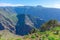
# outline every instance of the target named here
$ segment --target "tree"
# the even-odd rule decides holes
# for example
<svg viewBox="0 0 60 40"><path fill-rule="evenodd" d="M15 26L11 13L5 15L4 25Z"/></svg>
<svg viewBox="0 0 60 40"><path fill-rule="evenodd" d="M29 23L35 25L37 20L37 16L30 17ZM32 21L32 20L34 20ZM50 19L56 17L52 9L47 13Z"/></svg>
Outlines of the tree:
<svg viewBox="0 0 60 40"><path fill-rule="evenodd" d="M44 31L49 30L57 26L57 22L58 24L57 20L50 20L44 24L40 27L40 31Z"/></svg>
<svg viewBox="0 0 60 40"><path fill-rule="evenodd" d="M35 33L38 31L36 28L32 28L32 31L31 29L30 34Z"/></svg>

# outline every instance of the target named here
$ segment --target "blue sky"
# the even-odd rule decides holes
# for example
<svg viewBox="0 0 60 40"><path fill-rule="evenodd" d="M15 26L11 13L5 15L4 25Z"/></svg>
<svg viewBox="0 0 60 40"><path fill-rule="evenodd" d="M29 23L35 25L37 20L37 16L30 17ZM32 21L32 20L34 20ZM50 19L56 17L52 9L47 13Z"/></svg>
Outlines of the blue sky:
<svg viewBox="0 0 60 40"><path fill-rule="evenodd" d="M13 5L16 6L14 5L18 6L16 5L24 6L22 5L27 6L32 6L41 5L45 7L51 7L56 8L60 8L60 0L0 0L0 6L6 6L4 5L8 6L6 5L10 6L8 5Z"/></svg>

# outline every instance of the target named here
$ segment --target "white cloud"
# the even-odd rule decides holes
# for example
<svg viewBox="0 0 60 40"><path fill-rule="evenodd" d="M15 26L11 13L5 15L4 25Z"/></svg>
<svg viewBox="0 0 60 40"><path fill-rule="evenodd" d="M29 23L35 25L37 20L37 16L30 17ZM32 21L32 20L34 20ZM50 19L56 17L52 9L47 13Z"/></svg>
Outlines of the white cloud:
<svg viewBox="0 0 60 40"><path fill-rule="evenodd" d="M51 6L55 7L53 8L60 8L60 4L55 4Z"/></svg>
<svg viewBox="0 0 60 40"><path fill-rule="evenodd" d="M60 3L55 3L51 4L41 4L42 6L50 8L60 8ZM2 7L7 6L25 6L21 4L17 4L5 3L0 3L0 6L4 6Z"/></svg>
<svg viewBox="0 0 60 40"><path fill-rule="evenodd" d="M43 5L44 7L53 8L60 8L60 3L55 3L53 4Z"/></svg>
<svg viewBox="0 0 60 40"><path fill-rule="evenodd" d="M0 6L25 6L21 4L16 4L4 3L0 3Z"/></svg>

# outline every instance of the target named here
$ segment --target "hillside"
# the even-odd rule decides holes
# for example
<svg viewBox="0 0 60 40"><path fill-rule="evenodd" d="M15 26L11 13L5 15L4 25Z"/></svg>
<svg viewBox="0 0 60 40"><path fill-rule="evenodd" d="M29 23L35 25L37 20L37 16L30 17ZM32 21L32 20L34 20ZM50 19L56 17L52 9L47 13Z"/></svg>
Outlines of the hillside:
<svg viewBox="0 0 60 40"><path fill-rule="evenodd" d="M52 8L47 8L40 6L19 6L17 7L0 7L0 40L60 40L60 21L59 23L60 19L60 9Z"/></svg>
<svg viewBox="0 0 60 40"><path fill-rule="evenodd" d="M0 26L1 30L6 30L4 29L9 30L9 32L19 35L25 35L29 33L31 29L32 31L32 28L39 28L44 22L45 24L45 21L30 15L31 14L17 14L13 9L15 8L7 7L0 7L0 23L1 25Z"/></svg>
<svg viewBox="0 0 60 40"><path fill-rule="evenodd" d="M57 19L59 22L60 20L59 16L60 18L60 9L54 8L49 8L41 6L22 6L20 7L15 7L14 9L17 13L18 14L29 14L33 16L39 17L40 19L44 19L46 21L53 19Z"/></svg>
<svg viewBox="0 0 60 40"><path fill-rule="evenodd" d="M0 11L4 13L5 12L6 14L6 11L8 15L8 13L13 14L16 16L15 14L29 14L33 16L37 17L41 19L44 19L46 21L52 19L57 19L59 22L60 20L59 16L60 18L60 9L54 8L49 8L41 6L19 6L17 7L0 7L0 9L3 11ZM12 17L11 16L11 18L12 18ZM15 21L15 20L14 19L14 21Z"/></svg>
<svg viewBox="0 0 60 40"><path fill-rule="evenodd" d="M31 29L34 28L39 28L41 24L42 25L45 21L43 20L37 19L29 15L25 14L21 14L16 16L18 20L15 26L13 23L14 23L14 22L8 18L6 17L2 14L0 14L0 19L1 17L0 21L0 25L1 23L0 28L2 30L6 30L4 29L8 30L13 33L19 35L23 35L28 34ZM38 21L39 21L39 22L38 23Z"/></svg>
<svg viewBox="0 0 60 40"><path fill-rule="evenodd" d="M32 32L31 34L25 35L23 36L16 35L9 32L8 30L3 30L3 31L0 31L1 33L0 33L0 40L60 40L60 25L55 26L54 27L52 26L52 28L48 30L48 26L51 24L48 25L47 27L44 26L45 28L47 28L47 30L46 30L42 32L42 31L39 31L37 30L36 31L34 30L34 32ZM45 23L46 24L46 23ZM42 27L43 27L43 26ZM50 26L51 27L51 26ZM44 29L44 28L43 29ZM40 29L39 30L40 30ZM32 31L33 31L33 30Z"/></svg>
<svg viewBox="0 0 60 40"><path fill-rule="evenodd" d="M16 27L16 33L19 35L25 35L29 33L31 29L32 30L34 28L38 29L44 22L45 24L45 21L34 17L30 15L26 14L19 14L21 15L17 15L18 21L15 27Z"/></svg>

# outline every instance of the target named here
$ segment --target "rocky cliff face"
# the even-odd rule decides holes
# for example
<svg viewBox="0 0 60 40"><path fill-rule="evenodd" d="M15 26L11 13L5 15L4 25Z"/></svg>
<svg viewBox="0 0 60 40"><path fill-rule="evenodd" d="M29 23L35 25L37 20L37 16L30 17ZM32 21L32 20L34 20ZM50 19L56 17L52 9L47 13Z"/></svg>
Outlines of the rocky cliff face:
<svg viewBox="0 0 60 40"><path fill-rule="evenodd" d="M41 19L38 20L32 16L31 15L23 14L19 14L21 15L17 15L18 21L15 27L16 27L16 34L23 35L27 34L34 28L39 28L40 27L40 23L42 25L44 22L44 20L39 20ZM38 23L38 21L39 21L39 22Z"/></svg>
<svg viewBox="0 0 60 40"><path fill-rule="evenodd" d="M35 16L33 16L33 14L31 15L31 14L29 14L30 12L28 13L28 11L33 11L33 9L36 9L34 7L0 7L0 30L9 30L9 32L13 33L18 35L25 35L28 34L30 32L30 30L32 30L33 28L36 28L39 29L40 26L44 23L46 22L43 19L41 19ZM34 13L34 12L31 12ZM30 9L28 10L28 9ZM22 13L22 12L24 12ZM27 10L26 9L27 9ZM31 10L30 10L31 9ZM35 14L34 15L35 15Z"/></svg>
<svg viewBox="0 0 60 40"><path fill-rule="evenodd" d="M44 20L37 19L30 15L24 14L20 14L16 16L18 20L15 26L13 23L13 21L8 18L7 18L2 14L0 14L0 30L8 30L12 33L19 35L25 35L29 33L31 29L32 30L34 28L39 28L41 23L41 26L44 22ZM13 16L13 18L14 18L14 17ZM39 21L39 22L38 23L38 21Z"/></svg>
<svg viewBox="0 0 60 40"><path fill-rule="evenodd" d="M13 31L12 30L14 30L14 26L11 20L10 19L5 17L4 15L0 14L0 27L2 30L7 29L5 30L10 30L12 33Z"/></svg>

